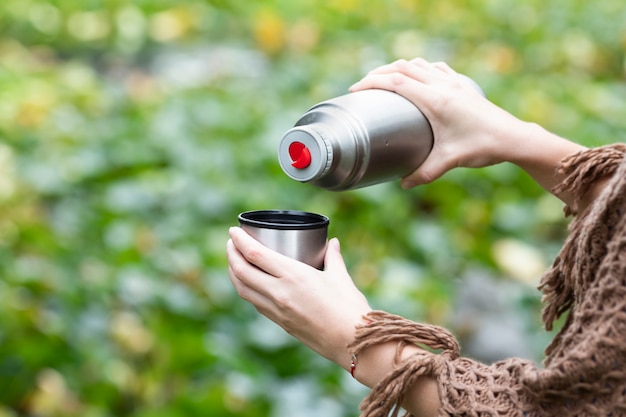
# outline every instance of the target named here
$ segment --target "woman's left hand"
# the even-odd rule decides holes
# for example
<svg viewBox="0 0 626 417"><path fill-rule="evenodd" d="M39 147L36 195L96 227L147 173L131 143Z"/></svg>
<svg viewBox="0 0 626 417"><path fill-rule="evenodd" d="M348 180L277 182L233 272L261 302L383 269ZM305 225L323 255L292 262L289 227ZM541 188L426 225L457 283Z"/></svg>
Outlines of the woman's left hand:
<svg viewBox="0 0 626 417"><path fill-rule="evenodd" d="M357 289L347 271L340 252L339 241L335 238L330 240L325 257L325 270L321 271L303 263L289 258L264 246L238 227L232 227L229 232L231 238L227 244L227 254L230 278L240 296L254 305L258 311L279 325L287 332L321 355L337 363L346 369L350 368L350 358L346 346L353 340L356 326L364 322L363 317L371 310L364 295Z"/></svg>

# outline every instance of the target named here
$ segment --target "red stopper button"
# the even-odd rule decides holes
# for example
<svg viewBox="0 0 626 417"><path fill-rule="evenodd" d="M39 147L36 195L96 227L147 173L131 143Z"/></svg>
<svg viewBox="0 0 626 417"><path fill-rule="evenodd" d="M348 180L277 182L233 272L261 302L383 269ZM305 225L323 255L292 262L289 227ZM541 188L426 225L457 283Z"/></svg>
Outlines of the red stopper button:
<svg viewBox="0 0 626 417"><path fill-rule="evenodd" d="M298 169L302 169L306 168L310 165L312 160L310 150L302 143L297 141L291 143L288 150L289 155L292 161L292 166Z"/></svg>

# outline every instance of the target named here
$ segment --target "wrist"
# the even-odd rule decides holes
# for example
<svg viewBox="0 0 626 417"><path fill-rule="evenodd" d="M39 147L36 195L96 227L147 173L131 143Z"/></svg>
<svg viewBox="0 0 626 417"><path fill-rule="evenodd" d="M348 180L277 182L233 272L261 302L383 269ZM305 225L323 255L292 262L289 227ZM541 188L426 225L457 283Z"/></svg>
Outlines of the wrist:
<svg viewBox="0 0 626 417"><path fill-rule="evenodd" d="M372 346L362 350L353 362L356 365L353 370L353 375L358 381L372 389L377 390L377 385L402 363L413 355L424 350L415 345L404 345L398 355L399 341L393 341ZM402 399L401 406L415 416L436 416L441 404L437 378L433 375L423 375L414 381Z"/></svg>
<svg viewBox="0 0 626 417"><path fill-rule="evenodd" d="M492 153L495 163L508 162L519 166L534 157L534 154L538 151L535 146L529 146L540 137L543 137L547 132L543 130L540 126L534 123L524 121L516 117L500 108L496 108L497 112L490 117L496 122L487 130L488 146L491 148L485 152Z"/></svg>
<svg viewBox="0 0 626 417"><path fill-rule="evenodd" d="M414 345L405 345L397 358L399 341L391 341L371 346L362 350L358 355L352 355L349 359L349 365L347 370L351 373L354 378L364 385L372 388L379 382L401 362L422 349Z"/></svg>
<svg viewBox="0 0 626 417"><path fill-rule="evenodd" d="M533 177L537 183L550 192L562 179L562 177L557 173L557 169L560 165L562 160L568 156L587 149L586 147L563 138L546 130L542 127L534 123L523 122L525 127L515 132L513 142L510 147L511 151L508 161L520 167Z"/></svg>
<svg viewBox="0 0 626 417"><path fill-rule="evenodd" d="M509 131L506 135L508 139L505 146L506 150L505 160L521 167L526 170L532 169L535 167L546 167L550 169L555 169L560 164L561 160L567 156L585 149L582 145L572 142L546 130L546 129L536 123L520 121L517 125L510 126Z"/></svg>
<svg viewBox="0 0 626 417"><path fill-rule="evenodd" d="M343 333L346 336L340 339L344 342L335 345L333 357L329 359L339 365L352 375L356 379L355 373L357 364L359 360L347 348L355 339L357 329L372 323L368 320L367 315L371 310L369 310L360 315L353 325L348 324ZM346 323L352 322L351 320L347 320Z"/></svg>

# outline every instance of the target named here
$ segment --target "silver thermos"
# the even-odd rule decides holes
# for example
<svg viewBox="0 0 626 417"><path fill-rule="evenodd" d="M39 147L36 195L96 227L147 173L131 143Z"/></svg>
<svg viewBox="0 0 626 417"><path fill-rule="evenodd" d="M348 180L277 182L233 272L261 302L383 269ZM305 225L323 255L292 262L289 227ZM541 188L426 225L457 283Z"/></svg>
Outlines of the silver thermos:
<svg viewBox="0 0 626 417"><path fill-rule="evenodd" d="M433 145L433 136L431 126L420 110L411 102L398 94L384 90L370 89L344 95L320 103L309 109L283 137L279 145L278 158L282 169L290 178L302 182L307 182L327 190L340 191L363 187L403 177L417 169L427 157ZM480 91L479 87L470 78L466 79Z"/></svg>

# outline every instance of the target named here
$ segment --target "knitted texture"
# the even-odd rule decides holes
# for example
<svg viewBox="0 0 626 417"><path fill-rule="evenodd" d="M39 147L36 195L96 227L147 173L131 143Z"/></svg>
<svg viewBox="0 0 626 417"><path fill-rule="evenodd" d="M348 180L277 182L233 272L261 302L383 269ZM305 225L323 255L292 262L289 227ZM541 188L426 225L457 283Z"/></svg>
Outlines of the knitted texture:
<svg viewBox="0 0 626 417"><path fill-rule="evenodd" d="M438 326L417 323L379 310L366 315L368 324L358 327L355 339L348 347L355 355L373 345L393 341L398 342L394 368L371 392L361 405L362 417L395 417L400 413L402 400L419 377L426 376L436 377L441 405L437 416L626 416L626 267L626 144L617 144L580 152L563 160L558 172L566 178L553 191L571 193L575 201L582 199L592 184L610 177L604 190L583 213L578 213L578 203L564 209L567 214L578 214L570 226L570 233L560 253L542 279L540 286L545 304L543 319L547 329L551 329L555 320L567 312L566 322L546 350L544 366L540 367L524 359L512 358L489 365L461 357L459 346L452 334ZM399 359L403 348L407 343L425 348L400 363Z"/></svg>

